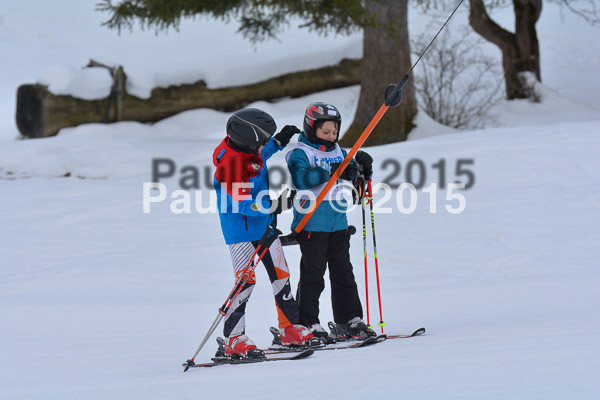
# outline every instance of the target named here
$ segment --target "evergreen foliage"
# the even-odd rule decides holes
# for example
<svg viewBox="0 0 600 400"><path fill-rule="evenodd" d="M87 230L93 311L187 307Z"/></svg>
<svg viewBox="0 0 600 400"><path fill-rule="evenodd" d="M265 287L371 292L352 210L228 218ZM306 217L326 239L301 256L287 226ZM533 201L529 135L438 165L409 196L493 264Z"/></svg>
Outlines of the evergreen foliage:
<svg viewBox="0 0 600 400"><path fill-rule="evenodd" d="M115 4L110 0L103 0L97 4L96 10L109 13L110 17L103 25L113 29L132 29L136 22L144 29L155 29L156 33L178 28L182 19L187 18L205 17L224 20L228 22L234 19L239 21L239 32L253 43L276 37L294 18L301 21L299 27L308 29L324 35L332 32L338 34L349 34L373 23L367 15L364 2L359 0L207 0L203 1L189 0L125 0Z"/></svg>

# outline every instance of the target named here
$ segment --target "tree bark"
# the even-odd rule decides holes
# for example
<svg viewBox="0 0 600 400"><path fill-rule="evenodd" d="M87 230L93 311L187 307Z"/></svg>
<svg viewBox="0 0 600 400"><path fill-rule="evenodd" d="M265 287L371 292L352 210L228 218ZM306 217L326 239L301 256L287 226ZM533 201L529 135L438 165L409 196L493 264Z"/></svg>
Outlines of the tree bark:
<svg viewBox="0 0 600 400"><path fill-rule="evenodd" d="M259 100L270 101L285 97L298 97L326 90L360 84L360 78L361 60L343 60L339 65L284 75L254 84L216 89L207 89L205 82L201 81L192 84L153 89L149 99L143 99L124 93L120 111L112 104L109 116L111 122L116 120L116 112L121 112L121 120L145 122L154 122L187 110L199 108L209 108L225 111L233 111ZM109 97L90 101L63 95L55 95L48 91L47 86L39 85L21 85L17 91L17 100L16 121L19 130L24 137L37 138L56 135L60 129L95 122L103 122L109 106Z"/></svg>
<svg viewBox="0 0 600 400"><path fill-rule="evenodd" d="M513 6L515 14L515 33L508 32L491 19L485 9L483 0L470 0L470 12L469 21L472 28L480 35L500 48L503 58L503 66L507 99L526 98L530 96L530 91L521 78L521 72L533 72L540 82L541 76L539 46L535 25L540 15L542 8L542 0L513 0Z"/></svg>
<svg viewBox="0 0 600 400"><path fill-rule="evenodd" d="M353 123L340 141L343 146L352 146L365 129L384 101L384 91L388 84L397 83L411 69L411 56L408 29L408 0L373 0L367 2L367 8L371 16L375 18L375 25L364 29L363 44L362 83L358 106ZM409 79L402 91L402 102L400 106L395 108L390 108L366 141L364 146L370 146L402 141L406 140L408 134L414 126L413 119L417 111L416 99L413 80Z"/></svg>

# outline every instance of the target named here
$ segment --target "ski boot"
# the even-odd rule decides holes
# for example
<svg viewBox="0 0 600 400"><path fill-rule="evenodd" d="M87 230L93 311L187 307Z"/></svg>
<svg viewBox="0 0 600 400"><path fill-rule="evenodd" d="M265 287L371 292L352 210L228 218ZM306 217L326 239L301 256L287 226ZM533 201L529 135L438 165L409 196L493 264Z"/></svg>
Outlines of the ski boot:
<svg viewBox="0 0 600 400"><path fill-rule="evenodd" d="M330 321L328 325L331 331L332 336L336 337L338 341L343 341L351 339L358 340L363 340L369 337L377 336L376 332L367 326L365 322L360 317L356 317L345 323L339 323L337 324Z"/></svg>
<svg viewBox="0 0 600 400"><path fill-rule="evenodd" d="M271 327L270 330L274 337L271 348L278 349L284 348L293 349L304 349L320 347L324 346L325 344L320 338L316 337L304 326L297 324L295 325L291 325L282 329Z"/></svg>
<svg viewBox="0 0 600 400"><path fill-rule="evenodd" d="M258 359L266 358L264 351L257 348L255 344L244 334L233 336L228 339L217 338L217 342L219 346L214 358L222 358L241 359L245 358Z"/></svg>
<svg viewBox="0 0 600 400"><path fill-rule="evenodd" d="M332 344L336 342L336 338L332 336L318 323L314 324L309 327L309 331L313 334L313 336L320 338L324 343L328 344Z"/></svg>

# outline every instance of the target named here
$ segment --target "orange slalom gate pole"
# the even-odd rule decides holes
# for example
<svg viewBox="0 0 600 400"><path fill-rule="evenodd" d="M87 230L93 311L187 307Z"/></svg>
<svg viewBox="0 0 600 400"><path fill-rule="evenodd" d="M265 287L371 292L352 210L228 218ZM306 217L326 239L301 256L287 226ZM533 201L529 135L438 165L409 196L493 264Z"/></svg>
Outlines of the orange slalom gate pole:
<svg viewBox="0 0 600 400"><path fill-rule="evenodd" d="M381 107L352 147L340 165L336 170L318 196L310 211L306 213L294 230L296 234L300 233L308 222L331 188L343 172L357 152L367 139L388 109L388 108L397 106L401 103L402 95L402 89L409 78L409 74L407 72L398 84L391 84L386 87L385 94L385 100Z"/></svg>

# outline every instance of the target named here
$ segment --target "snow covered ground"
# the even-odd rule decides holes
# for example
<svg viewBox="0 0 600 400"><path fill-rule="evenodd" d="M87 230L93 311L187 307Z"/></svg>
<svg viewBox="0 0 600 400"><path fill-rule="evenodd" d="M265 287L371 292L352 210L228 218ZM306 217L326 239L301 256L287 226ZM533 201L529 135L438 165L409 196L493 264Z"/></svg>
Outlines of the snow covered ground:
<svg viewBox="0 0 600 400"><path fill-rule="evenodd" d="M142 212L142 182L148 180L151 156L171 156L182 165L206 166L217 139L191 147L189 138L154 140L156 146L144 157L126 163L129 143L118 154L110 139L82 131L63 138L87 137L99 159L117 162L124 175L95 179L37 177L0 181L2 232L1 311L2 399L129 398L225 398L243 389L245 398L363 398L369 395L384 398L480 398L593 399L600 393L597 380L600 316L598 258L600 206L598 155L600 121L467 132L369 149L377 161L376 177L388 177L391 170L381 170L381 160L396 159L404 165L412 158L426 162L429 183L437 180L437 171L429 166L445 158L448 181L453 180L456 159L474 159L475 186L463 192L467 203L464 213L452 215L443 208L457 203L445 199L446 191L438 191L435 214L430 213L429 196L419 190L417 210L408 216L398 212L393 200L377 201L394 212L376 215L384 316L389 333L409 332L424 325L429 333L421 338L391 341L368 349L318 354L304 361L246 366L227 366L182 374L179 364L192 355L231 286L229 257L214 214L172 214L169 201L152 205L149 215ZM277 320L265 272L259 269L259 282L248 311L248 333L263 347L270 343L267 328ZM361 237L355 236L352 253L362 294ZM285 248L296 282L298 249ZM212 339L197 359L208 359L216 348ZM326 293L323 297L323 322L331 319ZM179 188L176 177L165 181L171 191ZM349 218L360 227L360 211L356 209ZM371 317L376 320L378 311L371 296ZM175 153L175 149L188 148L188 159ZM271 165L284 165L281 153ZM289 226L289 214L279 224ZM139 145L148 140L139 132Z"/></svg>
<svg viewBox="0 0 600 400"><path fill-rule="evenodd" d="M559 35L560 14L547 6L539 25L544 55L548 54L542 104L514 102L500 106L500 128L458 133L436 124L420 113L410 142L370 148L378 181L402 182L411 159L424 162L425 184L440 182L439 161L444 160L444 182L465 181L468 175L457 176L458 162L474 173L474 186L461 192L467 202L463 213L451 214L444 206L457 207L457 201L445 199L449 191L438 188L436 201L431 205L429 194L419 190L415 212L403 215L396 204L397 190L387 200L383 191L377 194L377 236L386 333L409 333L423 325L428 333L424 337L386 342L370 348L319 353L303 361L220 367L183 373L180 364L192 355L233 284L229 256L219 231L217 215L208 212L172 213L170 199L151 205L151 213L143 213L143 182L150 181L153 158L170 158L176 162L178 174L163 181L171 194L179 188L180 170L187 165L199 169L201 193L190 194L208 205L212 150L222 137L228 115L210 110L191 110L151 126L130 122L108 125L94 124L64 130L58 137L14 142L14 89L21 83L35 81L54 62L82 65L95 54L118 60L134 58L123 43L105 38L115 34L89 28L100 20L84 2L70 2L64 29L57 29L58 12L34 11L31 2L2 4L0 45L17 55L1 67L0 134L0 399L216 399L240 396L249 399L355 399L369 397L388 399L592 399L600 397L600 386L596 377L600 362L599 230L600 218L600 125L598 61L596 32L568 14ZM271 104L254 103L277 117L278 125L298 124L305 105L318 99L338 105L346 121L352 120L359 88L353 87ZM184 26L180 35L158 36L136 32L124 42L190 57L191 63L172 73L194 81L198 59L188 51L197 40L192 22ZM265 272L259 268L257 285L248 307L248 334L263 348L271 342L268 327L276 324L276 313ZM158 83L172 65L158 54L153 68L139 61L139 81ZM352 255L361 294L363 290L362 237L352 238ZM286 247L294 287L298 277L299 249ZM326 290L322 298L322 323L332 319ZM213 337L196 360L208 360L216 348ZM343 55L350 39L331 38L332 44ZM240 38L222 36L233 47L248 47ZM34 54L54 53L56 58L33 63ZM295 51L281 53L286 68L293 64ZM564 57L583 53L586 62L567 63ZM271 159L269 167L284 166L284 152ZM362 225L359 208L349 215L352 224ZM379 317L374 295L370 307L372 323ZM279 226L288 229L292 215L284 214ZM203 72L219 83L214 67ZM375 277L373 270L368 279L373 294ZM298 31L289 37L302 43Z"/></svg>

